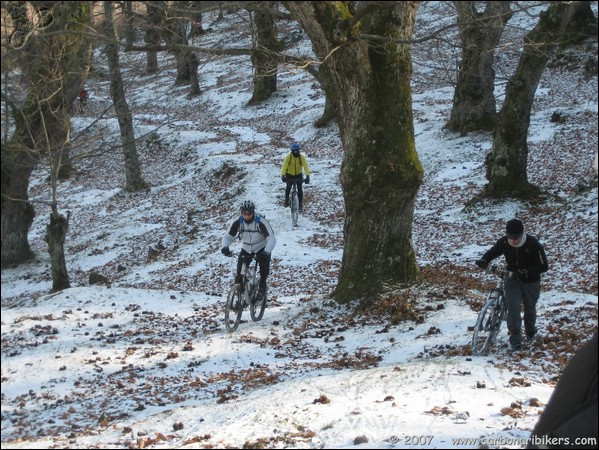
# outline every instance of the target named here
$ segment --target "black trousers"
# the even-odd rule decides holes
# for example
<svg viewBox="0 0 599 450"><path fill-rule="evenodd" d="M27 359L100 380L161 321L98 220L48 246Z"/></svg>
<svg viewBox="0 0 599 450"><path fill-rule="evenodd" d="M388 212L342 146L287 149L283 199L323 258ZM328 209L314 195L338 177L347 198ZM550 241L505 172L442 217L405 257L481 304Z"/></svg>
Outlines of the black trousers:
<svg viewBox="0 0 599 450"><path fill-rule="evenodd" d="M289 200L291 190L293 182L296 182L297 186L298 194L298 199L300 206L303 201L303 191L302 187L303 183L303 176L301 173L300 175L294 176L290 175L286 175L287 185L286 183L285 198L287 200Z"/></svg>
<svg viewBox="0 0 599 450"><path fill-rule="evenodd" d="M264 257L263 252L263 248L256 253L258 261L259 266L260 278L260 285L265 285L268 276L270 272L270 268L271 256ZM249 253L243 249L239 253L237 265L237 275L240 275L244 259L248 259L250 263L254 253Z"/></svg>

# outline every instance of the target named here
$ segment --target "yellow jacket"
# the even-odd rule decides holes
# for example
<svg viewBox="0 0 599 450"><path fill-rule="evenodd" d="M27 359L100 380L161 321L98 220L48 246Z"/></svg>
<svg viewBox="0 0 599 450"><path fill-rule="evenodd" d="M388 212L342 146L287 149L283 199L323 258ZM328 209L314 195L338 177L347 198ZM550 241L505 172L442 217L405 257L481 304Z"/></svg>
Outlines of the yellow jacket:
<svg viewBox="0 0 599 450"><path fill-rule="evenodd" d="M282 176L287 175L296 176L302 174L302 167L304 171L306 177L310 175L309 166L307 160L302 153L298 157L294 157L292 153L289 153L285 158L282 166L281 173Z"/></svg>

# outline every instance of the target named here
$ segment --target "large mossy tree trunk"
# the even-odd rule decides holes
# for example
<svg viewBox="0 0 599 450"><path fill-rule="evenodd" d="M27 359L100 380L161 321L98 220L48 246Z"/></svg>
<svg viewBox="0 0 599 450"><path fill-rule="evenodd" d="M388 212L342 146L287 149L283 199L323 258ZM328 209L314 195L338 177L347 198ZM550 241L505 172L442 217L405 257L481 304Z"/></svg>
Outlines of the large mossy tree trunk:
<svg viewBox="0 0 599 450"><path fill-rule="evenodd" d="M495 129L497 112L494 92L495 84L494 57L495 51L507 22L511 16L510 5L508 1L495 2L491 1L485 3L486 7L483 12L477 11L476 5L481 2L463 1L453 2L457 9L462 53L450 118L446 126L447 129L463 134L476 130L489 131Z"/></svg>
<svg viewBox="0 0 599 450"><path fill-rule="evenodd" d="M415 199L423 178L423 171L415 147L411 92L411 47L406 43L411 37L419 2L364 2L363 9L351 10L346 2L288 2L289 8L308 34L318 57L322 59L322 69L335 94L329 97L334 103L344 149L341 177L346 213L344 228L344 249L341 272L333 297L342 304L360 298L364 304L375 301L387 285L415 282L418 272L412 241L412 228Z"/></svg>
<svg viewBox="0 0 599 450"><path fill-rule="evenodd" d="M35 216L35 210L29 201L28 194L29 179L38 159L38 155L22 145L17 145L14 139L10 144L5 144L2 149L1 186L1 267L13 267L32 259L34 255L31 249L28 237L28 233Z"/></svg>
<svg viewBox="0 0 599 450"><path fill-rule="evenodd" d="M495 198L513 197L518 198L530 198L539 194L541 189L528 182L527 171L528 148L527 141L531 111L536 90L547 63L565 35L569 24L578 13L588 7L588 2L553 2L546 11L541 14L539 22L524 38L524 49L515 73L510 79L507 86L505 100L500 112L491 151L486 156L486 177L488 181L484 188L484 195Z"/></svg>

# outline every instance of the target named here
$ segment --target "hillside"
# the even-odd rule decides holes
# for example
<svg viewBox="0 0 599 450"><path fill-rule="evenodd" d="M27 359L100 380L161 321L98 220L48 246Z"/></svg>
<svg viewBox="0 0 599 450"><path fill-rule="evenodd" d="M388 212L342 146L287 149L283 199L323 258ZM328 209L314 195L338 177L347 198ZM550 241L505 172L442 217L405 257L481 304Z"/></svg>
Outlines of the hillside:
<svg viewBox="0 0 599 450"><path fill-rule="evenodd" d="M596 42L565 53L548 67L536 96L529 135L529 179L548 194L537 202L487 202L465 207L484 185L484 158L492 143L490 134L455 135L444 130L454 94L449 81L424 62L434 49L426 45L414 47L414 112L417 148L426 175L418 196L414 220L414 244L423 277L422 285L394 290L378 311L356 313L352 307L341 307L327 298L336 282L343 252L343 199L338 177L343 152L335 124L319 130L312 125L321 116L325 95L308 73L293 67L280 68L277 93L264 105L245 107L251 95L251 65L247 57L201 57L201 97L189 98L186 87L174 85L173 57L162 55L160 76L142 76L145 55L123 54L130 102L138 135L147 134L139 148L145 180L153 187L146 192L125 194L122 156L114 149L77 162L75 176L59 185L60 209L72 213L66 249L73 289L47 296L51 284L49 261L43 237L49 211L36 202L37 215L29 239L38 258L27 266L2 271L2 448L258 448L353 448L356 437L365 436L364 448L412 447L405 437L424 436L419 448L477 448L489 439L489 448L506 447L499 439L526 439L566 361L597 327L597 177L591 168L597 149L597 76L585 78L583 61L597 54ZM474 321L492 277L479 273L472 262L502 234L505 221L516 214L545 245L551 268L543 279L539 313L540 339L536 346L517 354L507 353L507 334L504 328L497 347L490 357L471 357L468 343ZM221 309L234 272L234 261L220 254L220 240L244 199L253 199L276 233L268 309L262 322L244 321L234 335L225 332ZM96 120L110 103L103 56L98 51L95 76L87 83L90 104L73 119L73 140L80 154L116 143L119 132L115 118ZM298 228L292 229L279 175L281 162L293 141L299 142L311 165L311 184L305 187L305 210ZM250 46L242 15L231 14L213 24L201 39L201 45ZM31 199L48 200L47 172L40 166L31 182ZM107 276L110 285L88 286L92 271ZM292 51L305 55L312 48L304 36ZM422 24L435 23L438 12L423 10ZM399 321L397 305L412 312L411 320ZM514 59L505 59L500 76L514 66ZM502 97L502 79L498 78L498 99ZM557 111L564 120L550 120Z"/></svg>

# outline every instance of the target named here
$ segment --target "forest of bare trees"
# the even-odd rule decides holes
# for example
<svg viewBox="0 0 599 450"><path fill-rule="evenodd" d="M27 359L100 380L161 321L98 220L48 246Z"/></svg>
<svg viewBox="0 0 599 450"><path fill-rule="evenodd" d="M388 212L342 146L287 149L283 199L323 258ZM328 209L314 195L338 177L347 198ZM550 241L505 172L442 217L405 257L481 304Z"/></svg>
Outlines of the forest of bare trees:
<svg viewBox="0 0 599 450"><path fill-rule="evenodd" d="M248 104L266 103L277 88L277 71L280 64L293 64L310 72L327 97L322 121L336 120L344 150L341 177L345 205L344 250L341 272L334 298L341 303L360 298L367 302L375 301L385 285L416 282L419 272L411 242L415 199L424 176L414 138L411 95L412 46L420 42L449 39L460 60L454 76L455 94L447 129L464 134L481 130L494 132L493 146L486 163L487 184L480 197L507 198L528 198L542 194L527 178L527 133L534 94L546 64L559 49L596 36L597 22L588 2L538 2L527 4L512 2L447 2L455 7L455 23L435 30L418 30L418 2L89 2L2 2L2 268L26 263L32 256L27 235L37 209L28 196L30 175L37 166L47 167L52 197L47 199L52 209L46 238L52 264L53 290L70 287L64 245L69 225L68 215L62 214L56 184L69 176L78 160L72 156L71 121L72 106L94 69L94 52L103 52L109 61L112 107L104 111L117 117L120 130L120 150L124 157L125 191L148 189L135 148L139 139L132 127L120 57L123 52L142 52L146 57L146 74L159 71L158 52L170 52L176 59L176 84L189 87L189 95L203 95L199 75L202 59L215 54L247 55L253 66L253 93ZM495 80L494 54L503 31L514 15L528 13L531 6L542 9L536 26L526 32L517 68L508 81L505 100L498 112L493 91ZM253 37L253 48L206 48L201 45L206 26L201 19L208 12L245 14ZM313 44L314 55L290 56L284 51L291 38L283 33L285 21L297 21Z"/></svg>

